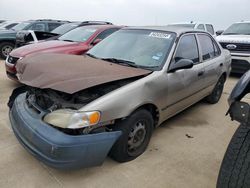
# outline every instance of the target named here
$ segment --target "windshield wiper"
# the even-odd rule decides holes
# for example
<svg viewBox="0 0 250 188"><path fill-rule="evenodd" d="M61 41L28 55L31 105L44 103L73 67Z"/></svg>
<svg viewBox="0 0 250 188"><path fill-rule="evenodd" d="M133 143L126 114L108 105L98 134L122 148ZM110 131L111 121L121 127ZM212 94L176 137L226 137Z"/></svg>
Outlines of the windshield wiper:
<svg viewBox="0 0 250 188"><path fill-rule="evenodd" d="M115 63L127 66L136 67L136 68L140 67L142 67L138 65L134 62L127 60L112 58L102 58L102 60L107 61L114 63Z"/></svg>
<svg viewBox="0 0 250 188"><path fill-rule="evenodd" d="M100 59L98 57L92 54L88 53L84 54L86 55L93 58L98 59Z"/></svg>
<svg viewBox="0 0 250 188"><path fill-rule="evenodd" d="M72 42L76 42L72 40L64 39L66 40L61 40L63 41Z"/></svg>

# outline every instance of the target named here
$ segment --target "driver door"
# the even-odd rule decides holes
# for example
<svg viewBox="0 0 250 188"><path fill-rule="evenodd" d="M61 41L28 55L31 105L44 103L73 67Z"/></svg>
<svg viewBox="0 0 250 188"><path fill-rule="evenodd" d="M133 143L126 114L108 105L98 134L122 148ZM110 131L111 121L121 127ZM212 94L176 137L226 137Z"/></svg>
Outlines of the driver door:
<svg viewBox="0 0 250 188"><path fill-rule="evenodd" d="M181 59L188 59L194 61L194 65L191 69L186 69L178 70L172 73L168 73L168 87L167 100L167 104L165 109L166 113L165 113L167 118L174 115L180 111L181 111L201 99L200 93L202 89L203 85L204 77L204 67L202 63L200 63L200 58L198 45L197 40L195 34L186 34L181 37L177 46L176 51L173 58L171 63L179 63L178 61Z"/></svg>

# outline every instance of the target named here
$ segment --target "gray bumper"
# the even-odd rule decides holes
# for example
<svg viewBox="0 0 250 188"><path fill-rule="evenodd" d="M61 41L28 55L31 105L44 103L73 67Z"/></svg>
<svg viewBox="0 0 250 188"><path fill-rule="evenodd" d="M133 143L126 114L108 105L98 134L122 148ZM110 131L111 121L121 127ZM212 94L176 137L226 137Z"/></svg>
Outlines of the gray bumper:
<svg viewBox="0 0 250 188"><path fill-rule="evenodd" d="M10 121L14 132L16 136L19 141L30 153L43 162L49 166L56 168L65 169L74 169L101 165L105 159L109 151L117 139L120 137L121 133L120 131L112 132L106 132L102 133L85 135L75 136L68 135L63 133L47 124L42 121L42 117L36 112L32 109L26 105L25 94L20 94L16 99L12 108L10 112Z"/></svg>

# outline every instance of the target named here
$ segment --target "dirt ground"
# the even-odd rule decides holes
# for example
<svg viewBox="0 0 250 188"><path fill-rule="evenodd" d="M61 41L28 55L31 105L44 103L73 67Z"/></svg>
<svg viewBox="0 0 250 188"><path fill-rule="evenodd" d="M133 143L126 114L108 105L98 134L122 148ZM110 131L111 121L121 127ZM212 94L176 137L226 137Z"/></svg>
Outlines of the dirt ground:
<svg viewBox="0 0 250 188"><path fill-rule="evenodd" d="M154 132L149 147L143 155L131 162L120 164L108 158L107 158L102 166L74 171L61 171L50 168L42 164L23 149L16 139L11 129L8 117L8 110L6 104L12 89L19 85L7 78L5 74L4 61L0 61L0 167L0 187L23 187L27 188L32 187L82 187L86 188L90 187L103 188L123 187L164 188L214 188L215 186L220 164L227 146L237 126L237 122L232 122L229 117L224 116L228 108L227 101L228 95L238 79L237 77L230 77L227 82L222 98L219 103L215 105L211 105L201 102L197 104L171 119L167 121ZM188 139L187 135L193 137Z"/></svg>

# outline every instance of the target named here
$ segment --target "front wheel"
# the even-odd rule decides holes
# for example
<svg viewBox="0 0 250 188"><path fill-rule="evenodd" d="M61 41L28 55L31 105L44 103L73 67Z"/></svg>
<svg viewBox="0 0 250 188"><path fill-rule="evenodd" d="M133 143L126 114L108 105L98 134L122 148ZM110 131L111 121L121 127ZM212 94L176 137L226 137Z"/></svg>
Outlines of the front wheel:
<svg viewBox="0 0 250 188"><path fill-rule="evenodd" d="M241 125L236 131L231 140L228 147L223 160L221 166L217 182L217 188L236 188L240 187L241 188L249 188L250 186L250 127Z"/></svg>
<svg viewBox="0 0 250 188"><path fill-rule="evenodd" d="M2 42L0 45L0 57L4 59L6 59L9 54L14 48L14 44L9 42Z"/></svg>
<svg viewBox="0 0 250 188"><path fill-rule="evenodd" d="M140 109L124 120L121 120L121 121L114 125L114 130L118 130L123 132L121 136L114 145L111 150L110 153L111 158L119 162L125 162L130 161L136 158L142 154L146 149L149 143L153 130L153 123L154 123L152 115L150 112L144 109Z"/></svg>
<svg viewBox="0 0 250 188"><path fill-rule="evenodd" d="M206 97L206 101L211 104L215 104L218 103L219 99L220 100L224 87L225 79L223 75L218 81L212 92L209 96Z"/></svg>

